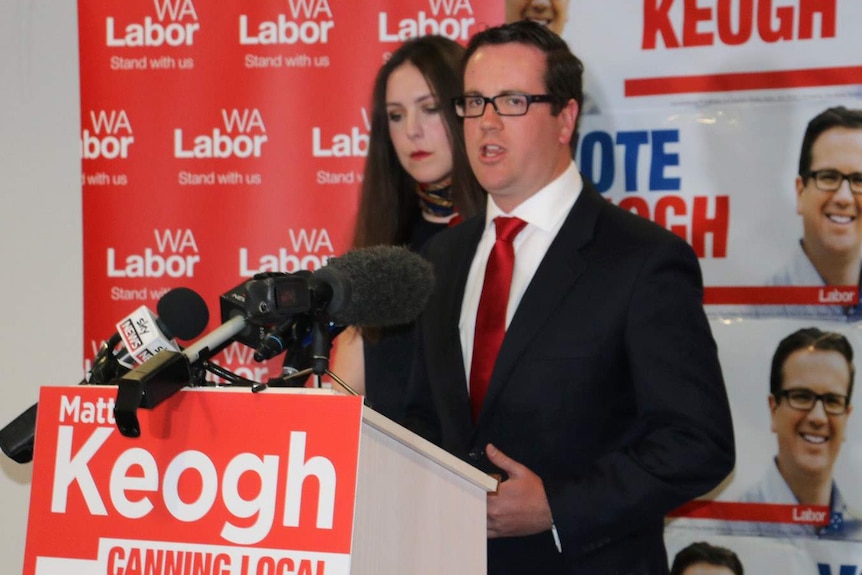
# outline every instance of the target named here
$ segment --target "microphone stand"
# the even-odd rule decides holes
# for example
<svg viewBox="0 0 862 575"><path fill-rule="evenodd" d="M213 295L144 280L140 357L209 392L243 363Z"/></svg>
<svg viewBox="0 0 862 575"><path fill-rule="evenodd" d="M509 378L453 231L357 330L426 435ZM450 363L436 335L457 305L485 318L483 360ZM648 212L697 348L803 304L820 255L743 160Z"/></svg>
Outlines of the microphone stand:
<svg viewBox="0 0 862 575"><path fill-rule="evenodd" d="M310 330L311 338L311 367L289 374L279 379L285 383L295 380L300 380L314 374L316 382L315 387L320 388L322 375L329 377L352 396L361 396L358 392L329 369L329 353L331 349L332 334L329 328L329 320L326 314L316 314ZM268 383L260 383L252 387L252 392L258 392L266 389Z"/></svg>

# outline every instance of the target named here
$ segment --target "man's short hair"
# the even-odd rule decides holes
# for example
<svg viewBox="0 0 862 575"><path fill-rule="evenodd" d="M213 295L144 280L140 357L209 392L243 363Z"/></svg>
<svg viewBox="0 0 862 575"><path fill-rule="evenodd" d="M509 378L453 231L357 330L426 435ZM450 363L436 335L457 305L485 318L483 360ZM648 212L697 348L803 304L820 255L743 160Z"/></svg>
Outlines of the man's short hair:
<svg viewBox="0 0 862 575"><path fill-rule="evenodd" d="M849 109L842 106L826 109L809 121L803 139L800 154L798 170L798 174L806 183L812 162L812 150L814 143L819 136L827 130L839 127L862 130L862 110L856 109Z"/></svg>
<svg viewBox="0 0 862 575"><path fill-rule="evenodd" d="M783 384L783 367L788 357L793 353L799 350L804 349L827 351L835 351L839 353L846 359L849 370L849 379L847 397L848 405L852 394L855 371L853 360L853 349L846 337L838 332L823 331L815 327L801 329L785 337L779 344L773 356L770 377L770 391L773 396L779 397Z"/></svg>
<svg viewBox="0 0 862 575"><path fill-rule="evenodd" d="M736 575L744 575L743 567L737 555L727 548L711 545L705 542L695 542L678 552L674 559L670 575L682 575L687 568L698 563L705 563L711 565L728 567Z"/></svg>
<svg viewBox="0 0 862 575"><path fill-rule="evenodd" d="M544 79L545 89L554 99L551 105L553 114L557 116L569 100L574 99L577 103L579 112L578 121L583 105L583 64L571 51L567 43L558 35L543 25L527 20L521 20L489 28L476 33L468 43L463 59L465 65L473 54L480 48L487 45L499 45L515 43L536 47L545 54L547 66ZM574 158L577 145L578 136L576 124L570 145Z"/></svg>

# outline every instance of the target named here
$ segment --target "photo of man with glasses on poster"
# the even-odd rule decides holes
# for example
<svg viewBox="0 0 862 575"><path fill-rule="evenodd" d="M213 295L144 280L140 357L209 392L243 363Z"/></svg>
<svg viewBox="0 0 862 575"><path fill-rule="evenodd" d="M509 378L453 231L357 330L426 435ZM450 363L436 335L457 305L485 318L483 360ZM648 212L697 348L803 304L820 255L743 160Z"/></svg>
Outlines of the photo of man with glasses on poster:
<svg viewBox="0 0 862 575"><path fill-rule="evenodd" d="M772 358L768 402L772 431L777 438L778 452L759 482L744 492L737 501L829 507L829 524L822 527L804 524L757 522L728 522L725 527L734 535L795 536L845 540L862 540L862 518L850 510L833 478L833 469L846 436L847 424L853 410L851 400L855 372L852 347L844 335L811 327L797 330L783 339L779 344Z"/></svg>
<svg viewBox="0 0 862 575"><path fill-rule="evenodd" d="M802 217L802 236L791 260L767 280L767 286L859 286L862 273L862 111L841 106L827 109L809 121L803 138L796 181L796 213ZM862 305L804 305L766 306L758 311L758 315L774 315L844 319L851 321L862 320Z"/></svg>

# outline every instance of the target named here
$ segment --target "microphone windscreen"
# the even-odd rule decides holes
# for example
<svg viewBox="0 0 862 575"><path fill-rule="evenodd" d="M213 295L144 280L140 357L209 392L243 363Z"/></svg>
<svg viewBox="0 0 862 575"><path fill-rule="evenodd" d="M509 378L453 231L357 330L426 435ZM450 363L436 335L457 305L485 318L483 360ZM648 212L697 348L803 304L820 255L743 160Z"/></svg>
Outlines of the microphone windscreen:
<svg viewBox="0 0 862 575"><path fill-rule="evenodd" d="M164 326L170 333L165 335L183 340L190 340L199 336L204 330L209 321L209 311L206 303L200 295L191 288L179 287L170 290L161 297L157 304L157 311L159 318Z"/></svg>
<svg viewBox="0 0 862 575"><path fill-rule="evenodd" d="M364 327L383 327L407 324L414 320L423 310L433 288L434 278L432 266L419 255L406 248L397 246L375 246L350 251L341 256L330 259L328 265L315 272L314 277L321 279L332 287L333 295L327 310L332 321L337 324Z"/></svg>
<svg viewBox="0 0 862 575"><path fill-rule="evenodd" d="M34 441L37 411L37 404L34 404L0 431L0 447L4 454L18 463L29 463L33 458Z"/></svg>

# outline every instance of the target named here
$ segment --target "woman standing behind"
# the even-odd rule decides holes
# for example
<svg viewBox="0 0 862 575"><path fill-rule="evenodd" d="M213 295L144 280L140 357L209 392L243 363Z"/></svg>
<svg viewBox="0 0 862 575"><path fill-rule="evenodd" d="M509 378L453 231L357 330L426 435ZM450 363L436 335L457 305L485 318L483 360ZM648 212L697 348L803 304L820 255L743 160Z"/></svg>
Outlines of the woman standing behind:
<svg viewBox="0 0 862 575"><path fill-rule="evenodd" d="M404 245L417 252L433 234L484 209L484 193L470 170L465 151L461 120L456 115L450 100L464 92L461 70L462 46L442 36L425 36L405 42L379 70L374 83L370 139L353 242L353 248L381 245ZM399 419L412 357L411 325L381 330L349 328L339 338L332 371L365 396L375 410L395 420Z"/></svg>

